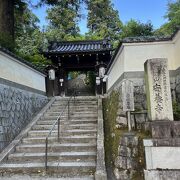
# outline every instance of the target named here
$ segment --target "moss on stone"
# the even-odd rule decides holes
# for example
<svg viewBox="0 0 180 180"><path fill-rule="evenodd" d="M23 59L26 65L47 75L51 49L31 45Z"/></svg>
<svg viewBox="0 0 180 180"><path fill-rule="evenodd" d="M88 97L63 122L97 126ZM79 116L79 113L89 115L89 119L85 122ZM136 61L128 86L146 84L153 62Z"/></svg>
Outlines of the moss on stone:
<svg viewBox="0 0 180 180"><path fill-rule="evenodd" d="M121 137L123 133L127 131L126 129L117 129L116 126L116 121L117 113L119 105L119 93L115 91L113 91L110 96L106 99L103 100L103 109L104 119L105 137L105 144L106 162L106 166L111 167L113 168L115 159L118 154L118 148L120 137Z"/></svg>
<svg viewBox="0 0 180 180"><path fill-rule="evenodd" d="M108 98L104 99L103 102L104 125L105 137L105 153L106 167L111 168L111 172L112 170L113 172L115 159L118 155L118 149L120 141L120 139L123 135L124 133L128 131L127 128L123 128L117 129L116 126L116 119L119 106L119 93L115 91L113 91ZM139 132L135 132L139 139L138 152L136 157L135 157L138 163L138 165L137 170L134 171L132 176L132 180L139 180L143 179L143 170L145 167L145 161L144 152L143 139L151 136L149 134L148 132L143 132L137 131Z"/></svg>

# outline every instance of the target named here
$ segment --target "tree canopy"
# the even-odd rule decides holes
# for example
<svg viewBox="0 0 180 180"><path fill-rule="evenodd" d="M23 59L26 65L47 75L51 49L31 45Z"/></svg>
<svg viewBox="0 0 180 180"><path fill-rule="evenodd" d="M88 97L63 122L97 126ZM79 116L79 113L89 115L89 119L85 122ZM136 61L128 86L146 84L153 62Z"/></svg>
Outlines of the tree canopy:
<svg viewBox="0 0 180 180"><path fill-rule="evenodd" d="M165 16L163 17L168 20L168 22L161 26L160 29L158 29L155 33L158 35L171 35L179 26L180 28L180 0L178 0L174 2L169 2L168 4L168 8Z"/></svg>
<svg viewBox="0 0 180 180"><path fill-rule="evenodd" d="M142 23L139 21L137 21L132 19L129 21L124 25L123 24L121 35L120 34L121 39L128 37L141 36L152 36L153 34L153 26L151 22L143 23Z"/></svg>
<svg viewBox="0 0 180 180"><path fill-rule="evenodd" d="M87 37L93 39L91 38L95 39L110 38L112 42L119 40L119 36L122 29L122 23L119 18L118 11L114 9L113 5L110 0L89 0L86 2L87 4L88 15L87 20L87 26L89 30L88 34L87 32Z"/></svg>
<svg viewBox="0 0 180 180"><path fill-rule="evenodd" d="M80 2L79 0L67 2L67 0L62 0L55 5L48 9L47 14L47 19L49 20L49 24L47 30L47 38L51 40L59 40L59 41L72 39L78 37L80 32L80 29L78 25L78 22L80 18L79 12L80 8Z"/></svg>

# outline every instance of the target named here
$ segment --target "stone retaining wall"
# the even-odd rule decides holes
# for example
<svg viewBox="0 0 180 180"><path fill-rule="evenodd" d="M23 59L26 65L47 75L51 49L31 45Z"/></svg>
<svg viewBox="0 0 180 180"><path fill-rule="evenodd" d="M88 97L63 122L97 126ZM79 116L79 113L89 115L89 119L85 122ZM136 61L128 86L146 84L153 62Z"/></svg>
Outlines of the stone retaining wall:
<svg viewBox="0 0 180 180"><path fill-rule="evenodd" d="M31 120L33 115L43 107L48 101L47 97L45 95L41 95L37 93L24 90L14 87L2 84L0 84L0 151L12 141L20 132L30 121Z"/></svg>
<svg viewBox="0 0 180 180"><path fill-rule="evenodd" d="M147 110L146 101L145 85L144 78L144 73L142 72L126 72L128 73L124 73L117 81L109 91L108 89L108 96L110 95L112 91L116 91L119 92L120 96L119 102L118 117L120 120L120 117L125 117L125 115L123 111L122 113L122 109L121 90L121 83L123 79L128 79L134 82L134 95L135 111L142 111ZM180 105L180 68L178 68L178 69L174 71L170 71L170 80L171 86L172 100L175 101ZM132 120L133 120L135 116L135 119L141 121L139 122L143 122L147 120L147 116L143 114L137 114L133 116L132 115Z"/></svg>
<svg viewBox="0 0 180 180"><path fill-rule="evenodd" d="M115 160L115 166L114 173L117 180L122 180L137 179L142 180L143 178L143 170L144 166L143 161L143 150L142 150L140 141L139 137L132 133L124 133L119 142L118 153L118 155Z"/></svg>

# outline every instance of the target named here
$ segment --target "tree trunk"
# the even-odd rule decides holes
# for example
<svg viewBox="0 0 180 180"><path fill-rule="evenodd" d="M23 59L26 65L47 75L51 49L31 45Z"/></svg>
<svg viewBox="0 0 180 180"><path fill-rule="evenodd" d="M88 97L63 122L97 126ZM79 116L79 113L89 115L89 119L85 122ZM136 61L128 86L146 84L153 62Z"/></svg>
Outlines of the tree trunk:
<svg viewBox="0 0 180 180"><path fill-rule="evenodd" d="M7 36L9 40L10 39L14 40L14 0L0 0L0 36Z"/></svg>

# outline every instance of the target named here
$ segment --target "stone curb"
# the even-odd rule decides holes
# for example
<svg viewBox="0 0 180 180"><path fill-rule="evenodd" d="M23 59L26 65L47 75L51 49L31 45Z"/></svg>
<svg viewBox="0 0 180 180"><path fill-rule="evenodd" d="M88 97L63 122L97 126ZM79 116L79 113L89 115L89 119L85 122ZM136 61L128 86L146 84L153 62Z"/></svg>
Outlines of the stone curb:
<svg viewBox="0 0 180 180"><path fill-rule="evenodd" d="M15 148L21 141L23 137L27 136L28 131L32 128L31 127L35 125L35 124L43 115L50 107L55 100L55 97L53 97L43 109L37 114L27 126L24 130L22 130L20 134L0 153L0 163L1 163L7 158L10 153L14 152Z"/></svg>
<svg viewBox="0 0 180 180"><path fill-rule="evenodd" d="M104 143L104 136L103 119L102 104L102 100L100 97L98 100L98 122L97 139L97 163L96 167L95 180L107 180L107 174L105 164L105 160Z"/></svg>

